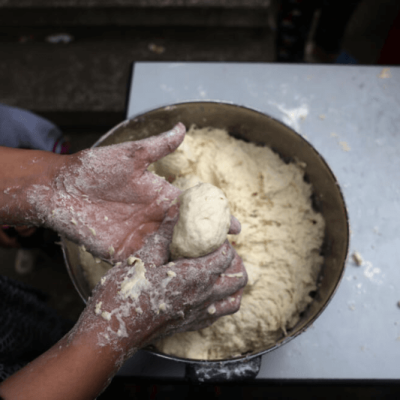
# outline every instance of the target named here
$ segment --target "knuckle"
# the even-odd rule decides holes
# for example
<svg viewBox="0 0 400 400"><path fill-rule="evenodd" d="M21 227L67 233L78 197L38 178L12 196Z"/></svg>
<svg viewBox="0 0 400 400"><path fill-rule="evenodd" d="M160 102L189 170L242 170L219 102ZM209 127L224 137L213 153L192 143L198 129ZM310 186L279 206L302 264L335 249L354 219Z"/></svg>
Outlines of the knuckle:
<svg viewBox="0 0 400 400"><path fill-rule="evenodd" d="M233 310L234 310L233 313L235 313L239 311L240 307L240 301L239 301L234 305Z"/></svg>

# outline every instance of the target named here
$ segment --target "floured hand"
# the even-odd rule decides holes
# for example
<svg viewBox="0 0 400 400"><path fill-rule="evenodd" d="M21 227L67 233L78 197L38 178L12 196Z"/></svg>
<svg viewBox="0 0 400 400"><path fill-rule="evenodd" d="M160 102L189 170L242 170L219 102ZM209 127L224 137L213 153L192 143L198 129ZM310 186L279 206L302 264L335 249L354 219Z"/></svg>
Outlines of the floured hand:
<svg viewBox="0 0 400 400"><path fill-rule="evenodd" d="M241 260L227 240L218 250L206 256L195 259L183 259L158 267L154 267L137 259L131 259L111 269L96 287L90 300L75 329L73 335L91 332L89 336L101 346L112 346L115 351L119 351L127 357L134 351L162 337L181 331L200 329L210 325L221 316L236 312L239 308L243 288L247 282L247 275Z"/></svg>
<svg viewBox="0 0 400 400"><path fill-rule="evenodd" d="M168 260L168 247L178 212L177 197L181 192L163 179L147 171L147 166L175 150L183 140L185 133L185 126L179 122L171 131L143 140L82 151L66 158L64 163L58 169L50 188L36 187L37 208L45 224L75 242L83 244L92 254L113 261L124 260L132 254L160 266Z"/></svg>

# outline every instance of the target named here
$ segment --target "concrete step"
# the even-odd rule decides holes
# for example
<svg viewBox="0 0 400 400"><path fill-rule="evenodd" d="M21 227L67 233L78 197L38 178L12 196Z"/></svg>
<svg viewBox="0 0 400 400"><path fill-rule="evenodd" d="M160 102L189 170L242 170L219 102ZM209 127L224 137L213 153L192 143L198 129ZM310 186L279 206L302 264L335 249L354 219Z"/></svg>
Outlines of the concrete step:
<svg viewBox="0 0 400 400"><path fill-rule="evenodd" d="M0 7L7 8L49 8L72 7L84 8L107 7L158 7L162 8L171 7L210 7L215 8L219 7L230 8L240 7L255 8L268 8L270 4L271 0L0 0Z"/></svg>
<svg viewBox="0 0 400 400"><path fill-rule="evenodd" d="M103 126L124 114L129 72L131 61L250 61L267 62L274 60L273 37L269 29L219 28L122 28L106 30L94 27L69 29L68 33L75 39L69 44L50 44L44 40L49 34L54 33L54 29L34 28L26 28L0 29L0 55L0 102L25 108L41 113L55 116L66 123L79 125L83 121L94 119L93 124L100 124L93 115L98 114ZM153 51L152 43L156 45L158 50L164 50L161 54ZM76 117L77 124L66 116L67 113Z"/></svg>
<svg viewBox="0 0 400 400"><path fill-rule="evenodd" d="M0 8L0 26L4 27L43 26L63 27L70 26L152 26L156 27L165 26L193 26L234 27L266 27L271 16L269 7L256 8L244 7L234 7L230 8L218 7L164 7L121 7L79 8L75 7L53 8Z"/></svg>

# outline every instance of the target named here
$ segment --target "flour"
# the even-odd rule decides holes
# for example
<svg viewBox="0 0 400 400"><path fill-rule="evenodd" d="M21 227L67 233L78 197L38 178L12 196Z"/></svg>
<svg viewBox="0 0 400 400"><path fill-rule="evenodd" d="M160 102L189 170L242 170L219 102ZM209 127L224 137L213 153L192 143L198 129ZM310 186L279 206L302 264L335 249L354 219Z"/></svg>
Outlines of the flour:
<svg viewBox="0 0 400 400"><path fill-rule="evenodd" d="M250 280L244 291L240 310L235 314L221 318L210 327L194 332L178 333L154 343L158 349L164 353L186 358L199 359L223 359L235 357L250 351L259 351L272 345L299 321L300 315L312 300L309 294L317 288L316 282L323 260L320 254L324 233L324 221L321 215L313 210L311 203L312 186L304 181L304 163L285 164L278 155L266 147L260 147L230 137L225 131L211 128L197 129L193 126L187 134L183 143L175 152L149 168L165 177L183 190L202 182L207 182L221 189L228 199L230 211L241 223L242 229L241 234L227 237L243 260ZM80 249L82 263L91 286L95 285L110 266L103 262L96 264L90 254ZM153 311L165 312L161 294L151 302ZM172 271L166 270L162 291L166 290L169 280L178 278ZM240 279L234 274L227 274L223 279ZM208 307L208 314L213 315L215 306ZM235 302L232 297L226 301ZM102 272L94 270L102 267Z"/></svg>

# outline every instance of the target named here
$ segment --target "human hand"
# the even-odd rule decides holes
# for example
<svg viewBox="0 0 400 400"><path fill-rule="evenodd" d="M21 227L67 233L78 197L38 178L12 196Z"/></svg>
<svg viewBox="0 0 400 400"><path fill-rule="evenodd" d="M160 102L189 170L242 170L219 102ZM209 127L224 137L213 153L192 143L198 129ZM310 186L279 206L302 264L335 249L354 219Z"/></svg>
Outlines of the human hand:
<svg viewBox="0 0 400 400"><path fill-rule="evenodd" d="M147 171L147 166L175 150L184 139L185 127L180 122L170 131L147 139L87 150L68 156L63 156L63 161L54 176L50 191L42 190L43 196L38 193L37 198L43 199L42 205L37 206L46 226L52 228L76 243L82 243L94 255L114 262L126 259L131 254L161 266L168 260L168 247L172 237L173 228L178 217L178 205L173 203L181 192L163 179Z"/></svg>
<svg viewBox="0 0 400 400"><path fill-rule="evenodd" d="M93 340L100 346L110 346L126 358L134 351L162 337L178 332L205 328L224 315L235 313L239 309L243 288L247 282L247 275L241 259L227 240L218 250L206 256L195 259L181 259L159 267L154 267L137 259L133 260L133 266L125 262L111 269L96 287L74 331L74 335L85 335Z"/></svg>

